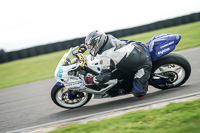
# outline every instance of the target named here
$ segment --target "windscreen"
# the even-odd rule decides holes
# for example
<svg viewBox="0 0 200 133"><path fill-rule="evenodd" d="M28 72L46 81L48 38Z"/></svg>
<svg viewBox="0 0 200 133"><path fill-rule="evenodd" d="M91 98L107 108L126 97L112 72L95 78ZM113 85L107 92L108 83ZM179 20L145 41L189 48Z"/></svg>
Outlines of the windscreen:
<svg viewBox="0 0 200 133"><path fill-rule="evenodd" d="M66 53L65 54L62 58L60 62L60 65L65 66L73 64L77 62L78 60L77 59L73 54L77 53L79 49L78 45L77 47L71 49Z"/></svg>

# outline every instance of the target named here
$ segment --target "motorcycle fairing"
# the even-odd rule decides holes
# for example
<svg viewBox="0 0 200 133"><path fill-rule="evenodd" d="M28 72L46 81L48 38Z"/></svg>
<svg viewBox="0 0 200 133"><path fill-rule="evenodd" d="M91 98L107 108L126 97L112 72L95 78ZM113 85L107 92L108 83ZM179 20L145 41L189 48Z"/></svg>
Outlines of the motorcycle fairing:
<svg viewBox="0 0 200 133"><path fill-rule="evenodd" d="M154 60L160 57L169 53L174 50L176 46L180 40L181 39L181 35L179 34L163 33L164 34L160 34L155 36L145 44L148 46L151 56L152 60Z"/></svg>
<svg viewBox="0 0 200 133"><path fill-rule="evenodd" d="M56 82L56 85L60 86L64 86L64 84L60 82Z"/></svg>

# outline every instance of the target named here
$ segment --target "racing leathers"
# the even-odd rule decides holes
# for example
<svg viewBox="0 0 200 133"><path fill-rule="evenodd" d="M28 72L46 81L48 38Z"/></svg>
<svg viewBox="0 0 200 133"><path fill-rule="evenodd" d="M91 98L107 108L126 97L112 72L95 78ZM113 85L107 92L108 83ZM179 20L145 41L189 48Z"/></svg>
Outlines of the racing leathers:
<svg viewBox="0 0 200 133"><path fill-rule="evenodd" d="M140 42L137 42L125 40L119 40L111 35L107 35L107 38L103 45L98 52L97 56L100 60L102 67L101 73L99 75L92 77L93 83L97 84L101 84L106 82L110 80L112 75L112 71L115 70L121 70L125 72L130 74L132 76L133 80L132 86L133 86L132 90L133 94L137 97L140 97L145 95L148 89L148 79L149 79L152 66L152 63L149 51L145 45ZM80 47L79 52L81 53L85 52L86 48L86 47L83 43Z"/></svg>

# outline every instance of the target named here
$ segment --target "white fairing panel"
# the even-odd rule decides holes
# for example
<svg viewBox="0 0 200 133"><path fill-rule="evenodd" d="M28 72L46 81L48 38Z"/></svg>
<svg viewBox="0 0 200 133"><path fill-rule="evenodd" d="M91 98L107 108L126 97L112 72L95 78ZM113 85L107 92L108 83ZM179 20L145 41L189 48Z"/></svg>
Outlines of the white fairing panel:
<svg viewBox="0 0 200 133"><path fill-rule="evenodd" d="M68 89L73 88L79 88L83 83L82 79L80 79L80 77L75 76L71 76L74 75L69 73L71 72L79 67L80 63L77 62L77 63L72 64L72 59L73 61L74 56L71 55L71 52L79 48L77 47L78 48L74 47L76 48L71 49L66 53L64 55L60 61L58 65L54 74L56 80L62 83L66 86L67 86Z"/></svg>
<svg viewBox="0 0 200 133"><path fill-rule="evenodd" d="M94 58L93 56L89 55L87 57L87 64L89 68L98 73L100 73L102 68L100 62L99 58L97 57Z"/></svg>

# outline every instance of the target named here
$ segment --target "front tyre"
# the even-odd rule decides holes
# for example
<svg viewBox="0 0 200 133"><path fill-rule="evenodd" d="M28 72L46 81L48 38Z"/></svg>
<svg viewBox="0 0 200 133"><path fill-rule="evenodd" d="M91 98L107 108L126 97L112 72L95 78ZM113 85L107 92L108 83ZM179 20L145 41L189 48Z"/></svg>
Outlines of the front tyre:
<svg viewBox="0 0 200 133"><path fill-rule="evenodd" d="M51 91L51 98L52 100L57 106L68 109L72 109L81 107L87 103L88 103L92 96L93 95L88 93L82 92L73 92L75 96L73 99L69 99L68 96L68 89L67 89L63 86L54 85L54 86Z"/></svg>
<svg viewBox="0 0 200 133"><path fill-rule="evenodd" d="M164 76L171 77L163 83L157 84L152 84L155 88L162 89L168 89L178 87L185 83L188 79L191 73L191 68L190 64L187 60L186 58L181 55L173 53L171 53L169 54L164 56L153 62L153 66L152 71L153 74L158 74ZM168 87L166 87L166 84L172 84L172 86ZM157 78L153 76L152 78L153 80Z"/></svg>

